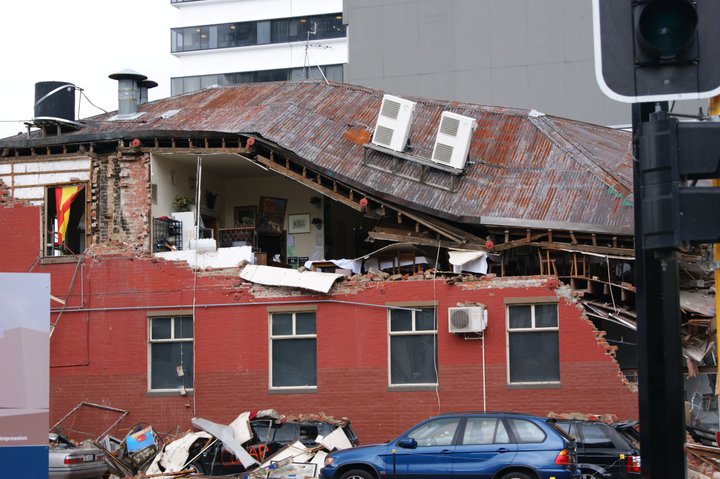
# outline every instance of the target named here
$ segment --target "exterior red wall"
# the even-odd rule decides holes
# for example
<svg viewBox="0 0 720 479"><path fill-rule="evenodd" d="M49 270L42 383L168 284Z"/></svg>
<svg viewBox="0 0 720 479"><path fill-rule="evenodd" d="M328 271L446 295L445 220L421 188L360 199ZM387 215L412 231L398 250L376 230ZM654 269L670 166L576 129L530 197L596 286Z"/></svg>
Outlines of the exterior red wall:
<svg viewBox="0 0 720 479"><path fill-rule="evenodd" d="M36 206L4 206L0 200L0 251L3 251L0 255L0 271L7 272L29 272L39 257L41 250L41 242L40 238L41 228L40 214L41 208Z"/></svg>
<svg viewBox="0 0 720 479"><path fill-rule="evenodd" d="M483 410L483 394L489 410L521 411L543 415L554 412L612 413L621 419L637 417L637 396L626 384L603 337L582 314L580 306L565 299L572 296L552 278L496 278L450 284L443 280L349 281L338 284L331 295L299 295L297 291L251 285L240 279L237 271L192 273L184 264L129 256L87 256L79 263L37 265L33 271L52 273L51 294L68 300L62 312L54 302L52 320L58 322L51 340L51 419L53 423L83 400L127 410L130 414L122 426L144 421L162 433L189 430L191 417L196 416L227 424L243 411L272 408L286 414L319 412L338 417L350 417L362 443L388 440L417 421L442 412L461 410ZM561 382L558 387L519 389L507 386L505 315L505 298L559 296ZM317 299L318 392L301 394L268 392L268 305ZM388 366L387 311L381 305L436 300L438 315L439 390L393 391L388 390ZM147 314L164 311L160 308L195 309L195 394L158 396L147 393L148 342ZM467 340L447 332L447 309L467 302L485 303L490 321L484 340ZM27 216L0 206L0 225L12 220L32 230L39 225L37 208L23 208ZM22 254L4 255L0 261L0 271L22 270L37 258L36 250L21 248Z"/></svg>

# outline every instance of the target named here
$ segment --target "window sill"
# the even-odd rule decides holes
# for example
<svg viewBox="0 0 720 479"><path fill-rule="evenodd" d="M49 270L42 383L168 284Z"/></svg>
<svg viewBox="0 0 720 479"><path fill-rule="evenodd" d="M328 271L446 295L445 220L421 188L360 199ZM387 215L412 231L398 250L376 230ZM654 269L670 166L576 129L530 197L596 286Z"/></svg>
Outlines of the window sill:
<svg viewBox="0 0 720 479"><path fill-rule="evenodd" d="M186 390L185 394L181 394L179 390L152 390L150 391L146 391L146 397L161 397L184 396L194 396L194 390Z"/></svg>
<svg viewBox="0 0 720 479"><path fill-rule="evenodd" d="M547 382L545 383L511 383L506 385L507 389L558 389L562 387L561 382Z"/></svg>
<svg viewBox="0 0 720 479"><path fill-rule="evenodd" d="M319 391L317 387L310 387L306 388L288 388L284 389L280 388L269 389L268 392L270 394L315 394Z"/></svg>
<svg viewBox="0 0 720 479"><path fill-rule="evenodd" d="M45 256L40 259L40 264L58 264L77 263L79 260L81 255L65 255L61 256Z"/></svg>
<svg viewBox="0 0 720 479"><path fill-rule="evenodd" d="M426 391L432 391L439 390L439 385L433 384L428 384L426 385L392 385L388 386L387 391L390 392L403 392Z"/></svg>

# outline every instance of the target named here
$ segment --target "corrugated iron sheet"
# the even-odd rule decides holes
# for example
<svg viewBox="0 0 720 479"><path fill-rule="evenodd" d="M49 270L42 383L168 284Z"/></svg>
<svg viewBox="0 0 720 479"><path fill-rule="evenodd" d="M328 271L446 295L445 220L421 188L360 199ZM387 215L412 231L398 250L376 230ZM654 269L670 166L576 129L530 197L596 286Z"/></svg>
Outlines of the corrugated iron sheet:
<svg viewBox="0 0 720 479"><path fill-rule="evenodd" d="M410 97L417 105L410 138L413 155L430 158L441 113L446 110L475 118L479 124L473 136L466 172L451 192L363 165L364 147L342 136L349 128L373 130L383 92L344 84L317 82L275 82L269 83L213 88L143 104L138 109L145 114L133 122L109 122L110 114L86 119L87 128L55 138L23 140L18 137L0 140L0 147L71 142L124 137L173 135L193 138L204 132L256 134L296 154L318 170L360 190L406 207L418 209L451 220L476 223L513 219L518 223L632 234L632 168L629 133L555 117L530 115L529 111ZM427 181L441 185L448 183L448 173L430 172ZM406 163L398 170L405 176L414 177L416 165ZM382 153L372 152L372 161L389 162ZM169 118L162 118L163 112L181 110Z"/></svg>

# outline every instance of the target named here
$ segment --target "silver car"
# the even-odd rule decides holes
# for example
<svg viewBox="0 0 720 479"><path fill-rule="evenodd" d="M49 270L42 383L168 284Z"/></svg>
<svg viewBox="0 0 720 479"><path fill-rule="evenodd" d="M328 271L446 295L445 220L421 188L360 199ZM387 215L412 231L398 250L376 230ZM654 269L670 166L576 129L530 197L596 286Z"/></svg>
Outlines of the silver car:
<svg viewBox="0 0 720 479"><path fill-rule="evenodd" d="M67 439L60 435L51 433L49 436L50 443L49 452L49 479L86 479L97 478L106 473L108 468L103 451L95 447L89 446L77 446Z"/></svg>

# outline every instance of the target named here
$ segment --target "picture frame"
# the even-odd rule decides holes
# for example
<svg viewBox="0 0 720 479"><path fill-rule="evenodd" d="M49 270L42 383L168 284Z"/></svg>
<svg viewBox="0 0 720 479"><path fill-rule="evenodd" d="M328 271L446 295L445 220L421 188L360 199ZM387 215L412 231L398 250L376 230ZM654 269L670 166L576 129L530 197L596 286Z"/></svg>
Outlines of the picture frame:
<svg viewBox="0 0 720 479"><path fill-rule="evenodd" d="M287 204L287 200L282 198L260 197L258 216L256 222L256 228L259 233L274 234L281 234L283 231Z"/></svg>
<svg viewBox="0 0 720 479"><path fill-rule="evenodd" d="M288 216L288 234L301 234L310 232L310 213L304 213L302 214L294 214Z"/></svg>
<svg viewBox="0 0 720 479"><path fill-rule="evenodd" d="M255 227L256 223L257 215L257 207L254 205L247 205L243 206L238 206L234 207L234 227Z"/></svg>

